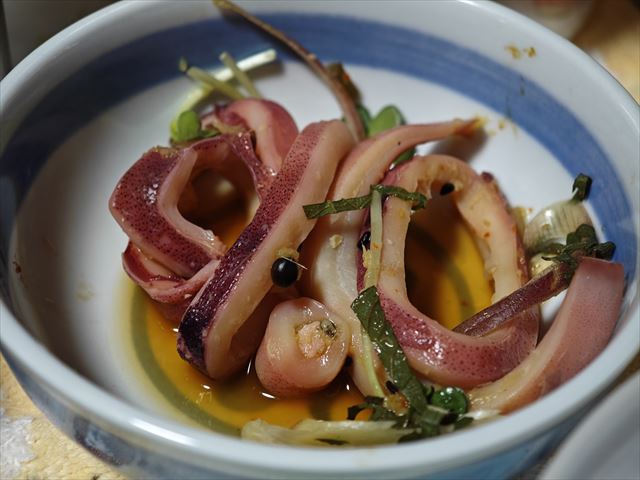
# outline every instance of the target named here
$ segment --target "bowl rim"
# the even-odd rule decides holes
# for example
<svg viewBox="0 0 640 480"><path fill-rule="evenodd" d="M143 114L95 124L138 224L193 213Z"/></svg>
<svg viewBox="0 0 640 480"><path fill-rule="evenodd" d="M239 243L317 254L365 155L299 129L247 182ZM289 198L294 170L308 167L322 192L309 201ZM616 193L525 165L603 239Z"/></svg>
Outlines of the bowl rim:
<svg viewBox="0 0 640 480"><path fill-rule="evenodd" d="M190 427L176 421L152 415L108 393L66 365L29 334L2 300L0 311L2 321L1 350L20 363L34 379L99 426L135 444L175 458L187 458L197 465L210 468L224 466L226 470L257 474L284 472L318 474L377 474L391 472L407 474L462 466L509 449L542 433L587 405L614 380L640 348L640 335L616 335L599 357L570 381L585 395L577 402L566 389L561 389L491 425L428 440L429 449L423 441L408 444L382 446L373 448L327 449L264 445ZM79 21L53 37L29 55L2 80L1 87L3 93L0 105L2 117L21 90L24 83L28 83L70 43L78 42L96 29L141 13L151 5L156 8L162 7L163 1L137 2L132 0L114 4ZM586 53L545 28L516 13L496 4L474 0L461 0L459 2L487 15L496 15L522 25L535 34L554 44L558 50L592 72L629 116L638 132L637 105L625 89L602 68L593 68L595 64ZM626 315L640 317L637 289L635 295L629 302ZM459 435L463 435L469 447L461 446ZM67 385L73 385L73 397L67 393ZM548 408L552 404L561 406L551 413ZM460 462L460 450L464 450L464 461ZM46 364L46 372L37 368ZM604 359L615 365L613 369Z"/></svg>

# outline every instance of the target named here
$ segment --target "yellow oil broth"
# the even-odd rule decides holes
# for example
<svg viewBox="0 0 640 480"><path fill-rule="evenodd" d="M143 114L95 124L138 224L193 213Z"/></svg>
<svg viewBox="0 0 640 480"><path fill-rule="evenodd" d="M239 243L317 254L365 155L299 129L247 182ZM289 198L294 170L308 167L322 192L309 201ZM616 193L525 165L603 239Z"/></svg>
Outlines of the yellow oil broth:
<svg viewBox="0 0 640 480"><path fill-rule="evenodd" d="M406 242L405 261L408 296L414 306L427 315L451 329L462 321L491 303L492 288L486 277L482 258L473 237L449 197L436 196L428 201L427 209L416 212L412 217Z"/></svg>
<svg viewBox="0 0 640 480"><path fill-rule="evenodd" d="M176 351L176 327L165 320L152 305L148 304L145 310L145 321L151 349L162 371L169 380L190 402L204 413L239 428L248 421L259 418L272 423L284 426L291 426L301 420L310 417L321 419L344 420L349 406L359 403L362 397L348 381L346 375L342 375L323 391L307 397L295 399L277 399L266 393L260 384L252 367L247 368L247 372L238 375L230 381L222 382L215 382L197 371L179 357Z"/></svg>
<svg viewBox="0 0 640 480"><path fill-rule="evenodd" d="M281 426L291 426L303 419L312 417L317 419L338 420L346 419L348 407L363 401L361 396L346 374L342 374L328 387L321 392L303 398L293 399L277 399L267 393L259 383L253 366L249 366L245 372L226 382L215 382L196 370L178 356L176 349L177 326L166 320L144 293L138 289L133 300L139 308L134 308L134 322L141 322L142 328L134 331L134 336L142 336L144 341L134 338L139 360L154 384L166 398L188 416L200 423L232 433L249 421L258 418ZM233 194L226 194L223 205L213 217L215 221L207 225L227 246L235 241L249 221L252 214L249 204ZM191 212L197 218L199 212Z"/></svg>
<svg viewBox="0 0 640 480"><path fill-rule="evenodd" d="M215 382L197 371L179 357L176 351L176 336L177 326L164 319L142 291L137 288L134 299L132 332L138 356L148 376L163 395L180 410L199 423L211 428L234 433L248 421L258 418L283 426L290 426L305 418L341 420L346 418L347 408L362 401L362 397L346 376L342 375L324 391L299 399L275 399L262 388L252 367L232 380L225 382ZM407 275L410 298L417 307L450 328L475 311L489 304L491 290L484 276L481 258L469 232L447 200L434 199L427 211L414 215L407 240ZM248 209L237 199L232 203L237 208L226 208L224 216L220 216L212 228L228 246L236 239L248 221Z"/></svg>

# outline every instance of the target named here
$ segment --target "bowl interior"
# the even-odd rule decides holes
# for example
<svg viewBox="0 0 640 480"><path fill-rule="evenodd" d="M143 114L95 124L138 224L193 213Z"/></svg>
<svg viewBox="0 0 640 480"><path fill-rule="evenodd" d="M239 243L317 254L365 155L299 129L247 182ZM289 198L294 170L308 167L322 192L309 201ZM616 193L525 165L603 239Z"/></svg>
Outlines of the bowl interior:
<svg viewBox="0 0 640 480"><path fill-rule="evenodd" d="M119 263L127 239L107 212L108 198L121 175L150 146L167 144L169 124L193 85L177 71L177 61L182 55L198 66L215 67L218 54L226 49L237 59L267 48L276 47L282 63L261 70L253 77L264 97L274 99L290 111L299 125L339 116L338 108L324 85L282 47L239 22L221 18L200 4L176 6L157 4L153 15L163 19L154 32L147 26L134 35L144 9L134 4L108 9L112 26L118 20L127 35L107 42L101 54L88 58L81 69L73 68L73 62L56 67L47 48L2 83L23 81L3 105L3 125L11 124L12 135L4 139L0 168L2 192L2 255L8 270L3 277L3 299L20 323L60 361L113 396L164 419L178 420L199 428L198 415L176 408L165 388L143 371L140 361L140 339L133 336L133 290ZM363 94L363 101L373 112L388 104L398 105L410 124L480 116L486 119L487 137L481 143L427 146L422 151L444 148L470 162L474 169L493 173L512 204L537 209L569 196L573 177L581 171L595 178L589 206L603 235L617 244L616 260L624 264L628 282L624 310L613 341L592 369L603 389L638 348L637 281L638 209L637 121L622 118L630 104L598 68L555 37L498 8L468 4L435 5L407 3L397 16L388 16L388 7L373 2L370 10L332 4L337 10L327 15L319 4L312 3L299 12L294 4L271 3L255 6L269 22L281 28L325 61L343 61ZM32 70L40 74L46 65L62 81L45 86L50 90L21 112L16 103L36 79L25 76ZM591 111L580 104L580 94L573 92L579 82L584 91L598 92L617 103L603 107L596 101ZM443 18L457 18L462 26L471 24L480 35L453 36L440 25ZM600 115L608 115L626 131L611 137L594 128ZM2 346L28 362L28 353L20 352L3 335ZM553 70L565 60L576 79ZM99 26L81 25L74 34L84 36ZM584 381L570 381L559 390L583 388ZM597 387L591 387L577 404L597 394ZM562 392L541 400L553 402L562 397ZM550 304L544 312L551 317L556 305ZM524 54L516 60L512 47ZM126 8L136 14L124 18ZM80 45L76 57L86 54Z"/></svg>

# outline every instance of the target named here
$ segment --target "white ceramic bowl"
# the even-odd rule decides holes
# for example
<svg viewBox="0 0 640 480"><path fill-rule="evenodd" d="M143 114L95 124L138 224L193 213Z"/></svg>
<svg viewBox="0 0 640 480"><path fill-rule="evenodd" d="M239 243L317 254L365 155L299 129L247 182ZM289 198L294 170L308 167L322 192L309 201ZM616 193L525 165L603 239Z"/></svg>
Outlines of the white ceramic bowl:
<svg viewBox="0 0 640 480"><path fill-rule="evenodd" d="M1 82L2 148L0 176L2 280L1 349L25 390L56 424L81 444L127 474L164 478L237 477L286 478L506 478L529 466L557 444L638 351L640 326L638 308L639 108L620 85L575 46L519 15L490 2L247 2L242 4L291 34L326 61L341 60L346 63L373 111L390 102L399 106L411 122L485 115L494 133L471 161L475 169L493 171L513 203L538 208L568 195L572 177L582 170L596 179L589 205L606 237L618 243L616 259L624 264L628 279L623 312L613 339L602 354L574 379L531 406L485 426L429 440L387 447L319 450L260 445L199 428L178 419L141 386L134 357L127 354L127 337L123 333L123 277L118 257L126 240L107 212L107 199L118 178L147 147L167 142L168 125L190 84L176 70L177 59L184 54L194 63L211 67L220 51L227 49L238 58L272 44L279 48L285 61L282 70L258 77L258 88L290 109L299 124L340 115L322 83L275 44L242 23L223 20L209 2L121 2L80 21L38 48ZM514 59L513 48L526 54Z"/></svg>

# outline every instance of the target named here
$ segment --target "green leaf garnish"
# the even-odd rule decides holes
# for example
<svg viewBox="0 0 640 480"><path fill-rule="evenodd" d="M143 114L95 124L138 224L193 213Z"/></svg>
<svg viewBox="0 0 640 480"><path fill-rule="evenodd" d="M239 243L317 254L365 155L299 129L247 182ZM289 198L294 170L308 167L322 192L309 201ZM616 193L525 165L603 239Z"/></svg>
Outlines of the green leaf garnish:
<svg viewBox="0 0 640 480"><path fill-rule="evenodd" d="M431 404L436 406L461 415L467 413L469 405L467 397L463 390L457 387L445 387L445 388L437 390L431 395Z"/></svg>
<svg viewBox="0 0 640 480"><path fill-rule="evenodd" d="M463 420L462 415L467 411L469 403L464 391L455 387L447 387L434 392L432 387L424 386L411 370L406 357L382 309L376 287L372 286L361 292L350 306L360 321L366 333L374 345L379 357L394 388L404 396L408 404L407 413L398 413L385 406L385 399L377 397L366 397L364 402L349 408L347 417L352 420L362 411L370 409L372 413L370 420L375 421L394 421L394 428L403 429L413 429L413 432L402 438L403 441L439 435L441 431L441 426L453 424L456 429L470 424L473 419Z"/></svg>
<svg viewBox="0 0 640 480"><path fill-rule="evenodd" d="M568 288L582 257L589 256L607 260L611 259L615 250L615 244L611 242L598 243L595 230L592 225L582 224L566 236L566 245L553 244L555 255L542 255L542 259L554 262L521 287L466 320L457 326L454 331L468 335L478 336L485 335L492 331L521 312L545 301Z"/></svg>
<svg viewBox="0 0 640 480"><path fill-rule="evenodd" d="M587 224L581 224L575 231L568 234L566 238L566 244L560 248L557 254L553 256L542 256L546 260L551 260L557 263L562 263L570 267L569 275L572 275L578 265L578 259L582 256L590 256L602 259L609 260L612 258L616 248L614 242L607 242L599 243L597 237L594 227Z"/></svg>
<svg viewBox="0 0 640 480"><path fill-rule="evenodd" d="M550 256L543 256L542 259L549 260L564 267L561 271L562 276L566 282L570 281L578 266L580 257L585 256L589 256L607 260L612 258L616 247L613 242L609 242L599 243L596 234L594 227L586 224L581 224L575 231L568 234L566 238L566 245L563 246L556 255Z"/></svg>
<svg viewBox="0 0 640 480"><path fill-rule="evenodd" d="M199 137L201 126L200 119L196 112L192 110L182 112L178 117L176 123L176 134L174 140L179 141L187 141Z"/></svg>
<svg viewBox="0 0 640 480"><path fill-rule="evenodd" d="M405 124L405 120L402 114L398 108L392 105L389 105L380 110L376 116L371 119L368 125L368 136L372 136L395 127Z"/></svg>
<svg viewBox="0 0 640 480"><path fill-rule="evenodd" d="M366 208L370 205L371 199L369 193L368 195L333 201L329 201L313 204L304 205L303 207L305 214L308 219L318 218L326 215Z"/></svg>
<svg viewBox="0 0 640 480"><path fill-rule="evenodd" d="M219 134L218 130L208 129L202 129L200 119L197 113L192 110L188 110L179 114L177 118L171 123L171 137L174 142L181 143L215 136Z"/></svg>
<svg viewBox="0 0 640 480"><path fill-rule="evenodd" d="M379 184L371 187L372 189L377 191L384 197L393 196L403 200L412 202L413 208L417 210L425 208L427 199L426 196L418 192L410 192L401 187L389 185L383 185Z"/></svg>
<svg viewBox="0 0 640 480"><path fill-rule="evenodd" d="M371 193L363 196L305 205L303 207L305 214L308 219L318 218L326 215L367 208L371 205ZM424 208L427 199L424 195L418 192L409 192L401 187L384 185L375 185L370 188L379 192L383 197L390 196L394 196L407 201L411 201L415 209L419 209Z"/></svg>
<svg viewBox="0 0 640 480"><path fill-rule="evenodd" d="M425 388L414 375L410 368L404 353L390 325L386 320L384 313L380 304L380 300L375 286L371 286L361 292L350 306L360 321L369 337L375 346L381 361L390 379L396 387L407 399L410 405L419 412L425 411L429 406L425 394Z"/></svg>
<svg viewBox="0 0 640 480"><path fill-rule="evenodd" d="M372 117L366 125L367 129L367 136L373 136L384 131L406 124L404 117L400 111L396 106L390 105L381 109L375 117ZM391 164L394 167L402 163L411 159L415 154L415 148L411 148L398 156Z"/></svg>
<svg viewBox="0 0 640 480"><path fill-rule="evenodd" d="M592 183L592 179L588 176L584 174L580 173L575 179L572 187L572 191L574 192L572 199L576 201L584 201L588 197Z"/></svg>

